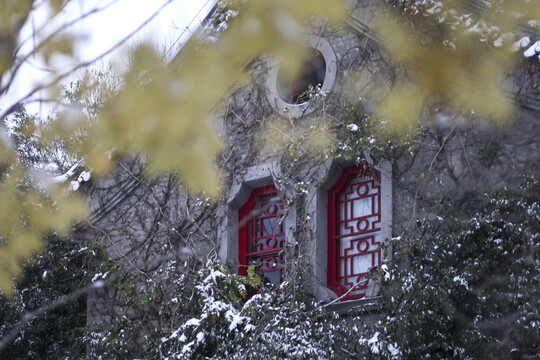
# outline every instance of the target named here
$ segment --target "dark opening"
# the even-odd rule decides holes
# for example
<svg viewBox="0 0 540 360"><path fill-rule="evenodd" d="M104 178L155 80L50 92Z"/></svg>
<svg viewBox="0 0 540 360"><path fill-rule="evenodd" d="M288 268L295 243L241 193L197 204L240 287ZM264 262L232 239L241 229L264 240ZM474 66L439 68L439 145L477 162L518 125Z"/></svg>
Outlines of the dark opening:
<svg viewBox="0 0 540 360"><path fill-rule="evenodd" d="M285 74L280 69L277 79L277 89L280 97L286 102L292 104L298 104L303 103L309 100L309 95L305 92L310 89L310 85L313 87L322 86L325 78L326 70L326 63L322 54L312 47L310 50L311 55L297 70L293 75L292 79Z"/></svg>

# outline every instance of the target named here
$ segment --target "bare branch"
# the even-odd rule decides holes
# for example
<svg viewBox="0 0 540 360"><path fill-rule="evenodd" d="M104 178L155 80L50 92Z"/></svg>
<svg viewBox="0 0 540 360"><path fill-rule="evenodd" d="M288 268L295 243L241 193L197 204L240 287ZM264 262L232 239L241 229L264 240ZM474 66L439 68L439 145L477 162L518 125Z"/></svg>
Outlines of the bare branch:
<svg viewBox="0 0 540 360"><path fill-rule="evenodd" d="M39 85L30 91L6 110L0 114L0 119L4 118L14 112L19 107L21 103L25 102L35 94L42 90L50 87L77 71L87 67L106 57L107 56L131 39L136 34L156 17L164 8L170 4L173 0L169 0L161 6L149 17L134 30L119 41L113 46L106 51L94 58L81 63L67 71L57 76L52 80L45 84ZM0 93L5 90L1 89Z"/></svg>

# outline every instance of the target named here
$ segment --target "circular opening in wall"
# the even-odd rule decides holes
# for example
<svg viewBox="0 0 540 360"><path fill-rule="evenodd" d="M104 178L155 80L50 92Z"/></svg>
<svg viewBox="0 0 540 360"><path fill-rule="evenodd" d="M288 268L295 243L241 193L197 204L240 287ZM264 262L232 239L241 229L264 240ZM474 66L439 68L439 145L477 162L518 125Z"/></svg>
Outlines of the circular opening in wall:
<svg viewBox="0 0 540 360"><path fill-rule="evenodd" d="M312 88L321 88L326 75L326 62L324 57L321 52L314 48L309 48L307 60L305 61L290 75L281 69L278 71L277 80L277 90L280 97L286 102L290 104L300 104L308 101L310 94L307 92Z"/></svg>
<svg viewBox="0 0 540 360"><path fill-rule="evenodd" d="M331 90L336 79L337 73L337 57L331 45L326 39L316 36L310 36L307 40L304 45L308 52L308 56L305 61L295 69L290 69L286 71L279 60L275 58L270 60L269 69L267 76L267 95L270 103L278 113L286 117L297 118L309 114L319 106L320 102L310 101L310 95L309 90L311 87L325 93Z"/></svg>

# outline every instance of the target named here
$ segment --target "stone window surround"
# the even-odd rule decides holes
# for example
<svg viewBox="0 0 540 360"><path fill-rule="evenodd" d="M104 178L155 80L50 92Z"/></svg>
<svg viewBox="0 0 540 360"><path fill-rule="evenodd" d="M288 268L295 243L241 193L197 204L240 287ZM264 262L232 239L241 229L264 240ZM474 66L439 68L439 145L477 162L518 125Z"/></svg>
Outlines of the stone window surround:
<svg viewBox="0 0 540 360"><path fill-rule="evenodd" d="M275 179L281 178L281 169L277 162L269 162L247 168L245 174L242 179L234 179L227 195L225 204L221 206L221 211L217 214L220 220L218 226L218 237L219 241L218 256L221 261L228 264L238 272L239 245L239 210L249 199L253 189L273 184ZM296 214L295 207L291 205L284 219L285 244L292 243L293 239L294 227L296 223ZM292 194L286 194L287 197L292 198Z"/></svg>
<svg viewBox="0 0 540 360"><path fill-rule="evenodd" d="M307 249L310 256L313 273L312 283L308 285L309 292L318 299L324 301L331 301L337 298L337 295L327 287L328 245L328 192L333 185L340 179L343 169L356 164L340 159L336 159L333 161L329 161L320 166L320 173L326 174L326 179L320 188L314 189L308 195L308 199L314 199L307 204L307 212L311 219L311 227L315 241L312 242L311 247ZM388 160L383 160L374 168L381 173L381 212L382 216L381 229L382 241L386 242L390 240L392 236L392 165ZM374 302L378 297L379 288L374 285L363 299L346 301L344 302ZM387 254L391 254L390 250Z"/></svg>
<svg viewBox="0 0 540 360"><path fill-rule="evenodd" d="M307 250L313 270L313 276L307 286L308 291L319 300L328 302L336 299L337 295L326 287L327 281L328 219L328 191L339 179L344 168L355 164L341 159L330 160L319 166L318 172L325 180L319 188L315 186L307 195L306 211L310 219L308 225L313 234L314 240L307 244ZM281 170L277 162L269 162L247 168L245 174L242 179L235 179L218 214L219 221L218 228L219 241L218 254L221 261L228 264L238 272L238 210L248 201L253 189L271 184L281 177ZM381 172L381 206L382 220L381 229L383 242L392 238L392 166L390 161L383 160L374 168ZM285 219L285 243L294 243L293 235L296 223L296 206L290 206ZM373 288L370 295L363 299L347 301L340 303L375 303L378 298L378 288ZM293 194L287 194L289 198L293 198Z"/></svg>
<svg viewBox="0 0 540 360"><path fill-rule="evenodd" d="M314 111L318 107L311 102L307 102L296 104L292 104L288 103L282 99L278 92L277 87L278 76L280 68L280 64L278 60L274 59L269 61L269 69L267 79L267 96L269 101L272 106L279 114L287 117L296 118L306 115ZM321 37L311 34L304 45L317 49L323 56L325 60L326 66L325 78L321 87L321 91L330 91L334 85L338 71L338 62L336 54L332 46L329 41Z"/></svg>
<svg viewBox="0 0 540 360"><path fill-rule="evenodd" d="M239 232L238 236L239 254L239 275L246 275L248 265L255 262L257 266L256 272L276 287L283 282L284 258L285 224L280 217L283 213L283 203L279 192L274 184L254 188L248 200L239 210ZM252 248L252 241L258 245ZM265 205L261 207L261 201L265 201Z"/></svg>

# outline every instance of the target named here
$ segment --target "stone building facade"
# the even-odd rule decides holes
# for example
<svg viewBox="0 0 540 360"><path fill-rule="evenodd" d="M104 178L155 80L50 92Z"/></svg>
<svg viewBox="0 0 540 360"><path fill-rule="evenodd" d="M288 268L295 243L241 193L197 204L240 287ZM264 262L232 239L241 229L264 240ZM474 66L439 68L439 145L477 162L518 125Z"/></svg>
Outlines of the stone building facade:
<svg viewBox="0 0 540 360"><path fill-rule="evenodd" d="M478 200L486 190L514 186L524 173L540 174L540 151L539 102L535 95L510 92L509 96L519 95L520 103L511 126L497 127L479 119L471 121L442 108L430 113L431 120L413 137L391 143L369 134L375 127L368 121L373 102L370 97L381 84L390 83L396 75L381 49L377 37L370 31L371 7L365 6L354 11L347 24L336 28L315 27L304 43L312 54L294 79L282 79L279 63L270 58L258 59L249 65L255 80L252 85L234 90L221 106L219 122L226 147L220 159L223 177L223 195L219 203L209 203L202 197L190 196L173 175L151 180L144 179L144 161L134 158L121 163L114 175L88 188L93 214L81 235L88 241L99 240L109 256L143 278L165 276L159 271L164 258L205 263L208 258L219 258L233 272L245 273L246 266L254 265L268 282L275 285L288 279L289 273L301 266L307 292L317 299L328 303L336 300L336 308L367 307L377 309L381 294L378 284L369 274L392 256L391 239L416 226L418 219L431 216L440 205L450 202L459 207ZM116 306L117 287L109 287L88 297L88 323L90 328L98 328L125 314L125 308ZM313 124L321 125L342 144L332 151L312 152L307 134ZM282 123L290 131L283 141L263 136L281 127ZM315 96L307 99L302 95L309 85L315 86ZM107 276L97 270L96 279Z"/></svg>

